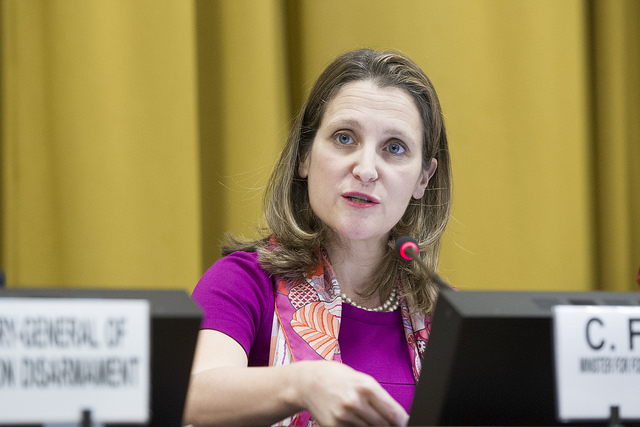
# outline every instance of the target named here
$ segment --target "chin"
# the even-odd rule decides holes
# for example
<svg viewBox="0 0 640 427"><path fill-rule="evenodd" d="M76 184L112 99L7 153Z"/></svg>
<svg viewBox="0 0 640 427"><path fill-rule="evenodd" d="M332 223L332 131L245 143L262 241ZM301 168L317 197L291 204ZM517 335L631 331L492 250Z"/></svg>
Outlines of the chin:
<svg viewBox="0 0 640 427"><path fill-rule="evenodd" d="M379 241L388 239L389 232L382 233L378 233L372 232L371 228L363 228L361 224L350 224L352 225L347 225L339 229L333 229L342 239L346 239L354 241Z"/></svg>

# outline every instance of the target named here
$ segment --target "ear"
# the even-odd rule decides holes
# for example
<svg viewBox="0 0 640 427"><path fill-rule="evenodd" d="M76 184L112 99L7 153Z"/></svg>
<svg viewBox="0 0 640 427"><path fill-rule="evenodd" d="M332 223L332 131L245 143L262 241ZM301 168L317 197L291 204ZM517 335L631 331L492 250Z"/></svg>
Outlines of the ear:
<svg viewBox="0 0 640 427"><path fill-rule="evenodd" d="M423 169L421 173L420 180L416 184L413 194L413 198L417 199L421 199L424 195L425 190L428 183L435 173L437 166L437 160L433 157L427 169Z"/></svg>
<svg viewBox="0 0 640 427"><path fill-rule="evenodd" d="M300 163L298 169L298 173L301 178L305 179L308 177L310 153L307 153L307 154L304 158Z"/></svg>

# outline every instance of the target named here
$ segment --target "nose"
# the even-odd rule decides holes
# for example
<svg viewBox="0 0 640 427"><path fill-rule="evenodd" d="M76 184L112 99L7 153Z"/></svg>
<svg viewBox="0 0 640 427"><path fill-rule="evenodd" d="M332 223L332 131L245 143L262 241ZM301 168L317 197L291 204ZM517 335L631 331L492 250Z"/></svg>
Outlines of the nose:
<svg viewBox="0 0 640 427"><path fill-rule="evenodd" d="M364 147L355 154L355 159L352 171L353 175L361 182L372 182L378 180L378 162L377 155L374 150L365 148Z"/></svg>

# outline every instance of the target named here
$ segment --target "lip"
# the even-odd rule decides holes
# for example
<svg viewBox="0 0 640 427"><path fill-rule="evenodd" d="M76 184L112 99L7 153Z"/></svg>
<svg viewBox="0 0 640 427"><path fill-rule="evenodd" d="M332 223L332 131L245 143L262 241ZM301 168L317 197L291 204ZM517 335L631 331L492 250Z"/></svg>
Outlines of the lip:
<svg viewBox="0 0 640 427"><path fill-rule="evenodd" d="M364 193L356 192L346 192L341 195L348 204L353 207L361 209L374 207L380 203L378 199L373 196ZM362 199L368 202L361 202L355 201L351 198L357 198Z"/></svg>

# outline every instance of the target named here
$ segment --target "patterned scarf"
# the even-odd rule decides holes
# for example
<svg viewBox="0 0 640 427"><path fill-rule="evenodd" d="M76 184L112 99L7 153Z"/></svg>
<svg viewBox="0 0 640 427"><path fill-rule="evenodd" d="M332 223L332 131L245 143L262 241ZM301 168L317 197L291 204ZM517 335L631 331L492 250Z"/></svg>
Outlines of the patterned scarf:
<svg viewBox="0 0 640 427"><path fill-rule="evenodd" d="M301 360L325 360L341 362L341 355L338 340L342 307L341 293L337 279L329 261L328 254L322 250L322 264L318 265L315 270L307 274L304 280L288 281L275 277L275 311L272 330L270 354L270 366L282 366ZM401 314L415 381L418 381L421 368L421 359L424 353L431 326L431 319L419 314L409 315L408 302L406 298L400 297ZM308 411L304 411L278 422L275 426L319 426Z"/></svg>

